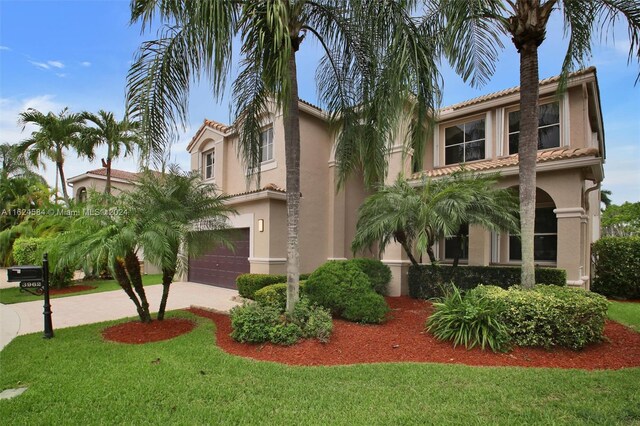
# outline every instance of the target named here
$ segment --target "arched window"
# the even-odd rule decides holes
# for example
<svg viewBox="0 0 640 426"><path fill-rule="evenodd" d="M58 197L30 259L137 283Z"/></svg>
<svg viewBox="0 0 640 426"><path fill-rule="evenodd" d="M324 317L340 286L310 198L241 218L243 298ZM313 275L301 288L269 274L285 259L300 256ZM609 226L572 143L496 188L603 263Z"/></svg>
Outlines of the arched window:
<svg viewBox="0 0 640 426"><path fill-rule="evenodd" d="M79 188L77 195L77 201L80 202L86 202L87 200L87 191L85 187L81 187L83 188Z"/></svg>
<svg viewBox="0 0 640 426"><path fill-rule="evenodd" d="M543 190L537 188L536 193L536 215L534 229L534 260L544 262L557 262L557 219L554 210L556 207L552 198ZM519 235L510 234L509 239L509 261L521 261L521 243Z"/></svg>

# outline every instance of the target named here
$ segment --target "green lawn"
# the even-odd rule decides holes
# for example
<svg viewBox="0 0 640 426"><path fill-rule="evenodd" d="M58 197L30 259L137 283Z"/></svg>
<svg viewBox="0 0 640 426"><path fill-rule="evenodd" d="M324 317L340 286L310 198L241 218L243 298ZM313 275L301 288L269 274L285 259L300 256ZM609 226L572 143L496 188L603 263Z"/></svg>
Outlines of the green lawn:
<svg viewBox="0 0 640 426"><path fill-rule="evenodd" d="M83 285L95 286L95 289L72 293L57 295L52 295L51 298L56 298L74 296L78 295L103 292L107 291L120 290L121 288L115 280L93 280L89 281L77 281L76 284ZM26 292L21 292L19 288L15 287L14 288L0 289L0 303L9 304L25 302L37 300L42 300L44 296L36 296ZM162 274L150 274L143 276L143 285L147 286L150 285L161 284L162 280Z"/></svg>
<svg viewBox="0 0 640 426"><path fill-rule="evenodd" d="M24 394L11 400L0 400L0 416L3 424L269 424L336 424L353 425L398 424L636 424L640 421L640 368L592 372L577 370L475 367L455 365L398 363L332 367L290 367L268 362L258 362L226 354L216 347L213 322L178 311L170 315L193 318L199 326L190 333L169 341L140 345L127 345L104 342L99 334L105 323L55 331L55 339L43 340L40 333L17 338L0 353L0 390L21 386L29 388Z"/></svg>
<svg viewBox="0 0 640 426"><path fill-rule="evenodd" d="M613 320L628 326L636 331L640 332L640 303L621 302L611 301L608 312L608 316Z"/></svg>

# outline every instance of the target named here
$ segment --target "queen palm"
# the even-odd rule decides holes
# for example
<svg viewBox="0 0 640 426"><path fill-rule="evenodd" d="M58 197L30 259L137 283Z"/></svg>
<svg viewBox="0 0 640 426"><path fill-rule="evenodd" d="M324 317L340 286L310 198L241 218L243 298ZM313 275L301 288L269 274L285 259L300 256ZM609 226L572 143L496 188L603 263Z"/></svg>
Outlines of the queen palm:
<svg viewBox="0 0 640 426"><path fill-rule="evenodd" d="M340 151L354 151L364 143L355 143L364 136L372 137L372 141L391 141L396 122L407 104L403 103L412 92L424 112L433 104L436 67L433 62L433 45L410 14L414 1L402 2L371 0L242 0L238 1L212 0L185 2L181 0L133 0L132 5L132 21L140 21L146 30L154 18L163 24L160 39L144 43L128 76L128 100L131 116L141 120L143 132L153 152L160 153L175 136L178 124L187 121L188 92L192 80L205 77L210 81L213 94L219 97L223 95L231 65L234 38L241 42L241 69L233 85L235 125L239 141L239 152L248 170L258 170L261 159L260 136L263 115L273 106L284 113L287 207L287 309L291 310L298 299L299 264L298 241L300 186L300 142L297 71L297 55L306 36L316 37L325 55L320 67L318 81L322 97L337 124L342 117ZM418 139L425 127L426 114L418 114L412 134ZM376 85L383 78L386 84Z"/></svg>
<svg viewBox="0 0 640 426"><path fill-rule="evenodd" d="M33 131L30 137L23 141L18 146L19 152L26 154L28 160L34 165L41 165L43 157L53 161L56 165L65 202L69 205L69 200L64 170L64 150L71 148L79 149L80 135L84 128L84 122L80 114L70 113L66 107L57 115L52 112L45 114L35 109L31 108L19 114L19 124L23 126L23 130L29 123L37 126L38 130ZM58 182L56 179L56 194Z"/></svg>
<svg viewBox="0 0 640 426"><path fill-rule="evenodd" d="M392 185L382 187L375 193L367 198L359 210L356 231L352 246L354 252L369 248L377 243L381 254L393 240L402 246L413 265L420 264L413 250L419 253L427 253L432 265L438 264L433 248L439 237L457 235L462 225L478 225L493 231L514 231L517 227L517 199L509 190L495 188L499 175L495 174L479 175L464 171L459 171L450 176L437 179L425 179L419 187L412 186L407 180L400 178Z"/></svg>
<svg viewBox="0 0 640 426"><path fill-rule="evenodd" d="M457 0L440 0L442 15L446 22L445 49L457 72L465 79L476 85L484 83L494 72L499 50L504 47L499 36L505 35L511 38L520 56L520 134L519 145L520 209L522 252L522 285L531 289L535 283L534 270L534 236L536 181L536 154L538 147L538 108L539 86L538 48L545 41L547 24L552 13L557 10L563 13L565 33L569 36L568 48L563 62L560 88L564 87L569 72L576 66L581 66L590 55L593 34L599 31L608 31L619 19L628 25L630 48L628 57L640 59L640 3L635 0L508 0L504 1L490 0L477 1Z"/></svg>
<svg viewBox="0 0 640 426"><path fill-rule="evenodd" d="M186 252L191 256L200 254L205 249L217 243L232 247L223 230L227 225L228 216L236 212L224 203L227 197L217 194L214 186L203 183L200 175L196 172L184 173L174 166L170 166L167 173L147 172L137 181L138 185L132 193L125 195L125 203L131 214L139 246L143 249L145 259L162 269L163 291L157 318L163 320L171 283L176 273L186 268Z"/></svg>
<svg viewBox="0 0 640 426"><path fill-rule="evenodd" d="M120 121L117 120L112 112L101 110L96 114L85 112L81 114L82 118L94 124L96 127L87 127L83 135L83 143L87 152L93 157L96 146L103 145L107 145L107 151L106 160L102 161L106 169L106 179L105 194L111 194L111 180L112 160L121 156L125 157L133 152L134 147L139 144L140 138L137 132L139 127L138 123L129 121L127 117Z"/></svg>

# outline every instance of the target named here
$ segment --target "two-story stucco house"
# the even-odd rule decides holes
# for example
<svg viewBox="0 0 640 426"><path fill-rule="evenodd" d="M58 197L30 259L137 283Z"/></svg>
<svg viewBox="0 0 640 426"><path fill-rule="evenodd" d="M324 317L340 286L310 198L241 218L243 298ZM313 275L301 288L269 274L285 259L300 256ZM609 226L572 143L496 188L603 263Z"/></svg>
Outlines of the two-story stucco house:
<svg viewBox="0 0 640 426"><path fill-rule="evenodd" d="M600 184L603 178L604 135L595 68L590 68L572 74L565 93L559 97L555 94L560 80L556 77L540 81L540 110L535 247L536 263L542 266L554 266L567 270L568 285L589 288L590 244L600 237ZM189 262L188 278L192 281L232 287L238 273L284 273L286 266L286 229L284 136L282 115L276 112L265 118L263 137L262 188L247 190L246 173L238 158L235 147L237 137L232 128L206 119L188 146L192 169L200 171L204 179L232 196L229 202L240 213L231 220L231 226L239 229L236 252L218 249ZM436 179L460 168L462 164L469 170L502 173L501 186L518 188L519 88L511 88L440 109L432 139L428 140L423 161L424 170L411 171L411 158L398 142L391 151L387 183L393 182L398 175L410 176L414 184L419 185L424 176ZM335 163L332 152L333 141L323 110L300 100L301 154L301 188L300 249L301 271L309 272L327 260L351 258L350 244L354 235L358 208L368 193L361 182L353 177L340 192L336 191ZM521 261L518 236L492 233L471 225L464 237L465 247L462 262L471 265L517 265ZM386 249L382 259L392 270L391 295L406 294L409 261L397 244ZM438 257L445 263L450 257L450 240L443 238L435 247Z"/></svg>

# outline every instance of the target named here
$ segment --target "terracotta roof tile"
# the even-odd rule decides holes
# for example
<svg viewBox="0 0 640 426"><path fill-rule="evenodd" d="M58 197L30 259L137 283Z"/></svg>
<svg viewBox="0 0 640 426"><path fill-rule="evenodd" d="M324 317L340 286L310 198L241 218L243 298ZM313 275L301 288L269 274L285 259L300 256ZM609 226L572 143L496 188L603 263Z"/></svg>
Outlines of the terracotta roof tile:
<svg viewBox="0 0 640 426"><path fill-rule="evenodd" d="M134 172L125 171L111 168L111 177L120 179L129 180L137 180L138 174ZM91 170L85 173L90 174L101 176L106 176L107 172L107 168L98 168L100 169Z"/></svg>
<svg viewBox="0 0 640 426"><path fill-rule="evenodd" d="M518 93L520 88L518 86L510 88L477 97L455 104L441 108L440 112L448 110L455 110L487 101L495 99L512 94ZM593 72L595 72L596 68L592 66L569 74L568 78L572 78L580 76ZM540 86L542 86L558 82L561 76L557 75L549 78L540 80Z"/></svg>
<svg viewBox="0 0 640 426"><path fill-rule="evenodd" d="M597 148L560 148L558 149L546 150L538 152L537 159L537 163L590 156L598 156L599 152ZM472 171L480 171L495 170L506 167L517 166L519 161L518 153L508 156L490 160L473 162L464 164L464 169ZM441 167L431 170L414 173L411 177L412 180L419 179L423 177L436 177L448 175L461 169L461 165L456 165Z"/></svg>
<svg viewBox="0 0 640 426"><path fill-rule="evenodd" d="M252 194L257 193L268 190L282 193L286 193L285 189L280 187L273 183L270 183L259 189L229 195L230 197L234 197Z"/></svg>
<svg viewBox="0 0 640 426"><path fill-rule="evenodd" d="M215 121L216 120L204 119L204 124L212 128L221 132L226 133L230 130L231 130L231 127L219 122Z"/></svg>

